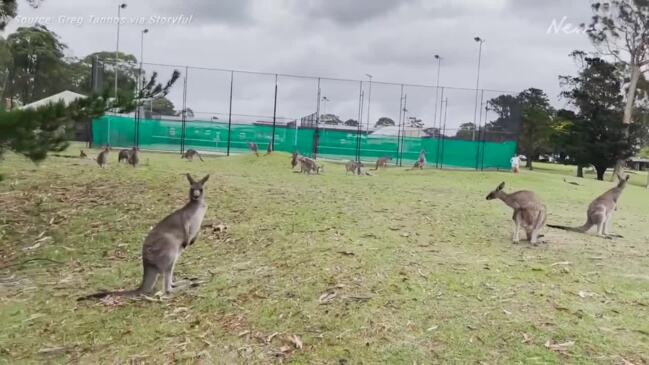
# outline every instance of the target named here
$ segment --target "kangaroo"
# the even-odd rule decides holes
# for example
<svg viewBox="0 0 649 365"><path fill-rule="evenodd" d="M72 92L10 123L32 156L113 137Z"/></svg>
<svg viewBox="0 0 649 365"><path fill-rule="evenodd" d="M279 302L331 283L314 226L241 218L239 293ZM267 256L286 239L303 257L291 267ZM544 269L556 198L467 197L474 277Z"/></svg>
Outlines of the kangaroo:
<svg viewBox="0 0 649 365"><path fill-rule="evenodd" d="M273 151L273 148L271 143L269 143L267 148L267 152L266 155L270 155Z"/></svg>
<svg viewBox="0 0 649 365"><path fill-rule="evenodd" d="M617 209L617 202L627 184L630 177L628 174L625 178L618 174L617 175L619 181L616 187L609 190L591 202L587 210L587 219L585 224L579 227L569 227L557 225L548 225L548 227L581 233L585 233L590 230L593 226L597 226L597 235L608 238L613 237L623 238L619 235L609 235L608 232L613 212Z"/></svg>
<svg viewBox="0 0 649 365"><path fill-rule="evenodd" d="M80 150L80 158L84 159L88 157L86 153L82 150Z"/></svg>
<svg viewBox="0 0 649 365"><path fill-rule="evenodd" d="M418 159L410 170L420 169L423 170L425 166L426 162L426 154L425 150L421 150L419 155Z"/></svg>
<svg viewBox="0 0 649 365"><path fill-rule="evenodd" d="M257 157L259 157L259 154L257 144L253 142L248 142L248 148L253 152L254 152Z"/></svg>
<svg viewBox="0 0 649 365"><path fill-rule="evenodd" d="M131 151L127 163L128 161L128 164L134 166L132 167L137 167L137 166L139 163L139 152L138 154L139 149L137 147L133 147Z"/></svg>
<svg viewBox="0 0 649 365"><path fill-rule="evenodd" d="M514 222L513 243L517 244L520 240L519 233L521 226L525 229L527 237L531 244L537 245L540 231L545 226L546 216L546 207L540 201L534 193L530 191L520 191L510 194L505 193L503 189L506 183L502 182L496 189L488 194L486 198L488 200L499 199L513 209L514 213L512 218Z"/></svg>
<svg viewBox="0 0 649 365"><path fill-rule="evenodd" d="M392 160L392 158L388 156L381 158L376 161L376 165L375 169L372 169L375 171L379 169L380 168L387 168L388 162Z"/></svg>
<svg viewBox="0 0 649 365"><path fill-rule="evenodd" d="M294 151L292 154L291 162L291 166L294 170L298 164L301 157L297 151Z"/></svg>
<svg viewBox="0 0 649 365"><path fill-rule="evenodd" d="M345 164L346 175L350 172L352 172L352 174L356 174L361 175L361 168L365 166L361 162L351 161L350 161Z"/></svg>
<svg viewBox="0 0 649 365"><path fill-rule="evenodd" d="M96 160L98 164L101 168L105 168L108 162L108 155L110 151L109 147L105 147L103 151L99 153Z"/></svg>
<svg viewBox="0 0 649 365"><path fill-rule="evenodd" d="M317 165L315 161L307 157L301 157L300 160L300 164L301 168L300 172L303 173L311 174L312 172L316 172L316 175L319 171L317 170L319 170Z"/></svg>
<svg viewBox="0 0 649 365"><path fill-rule="evenodd" d="M189 202L179 209L169 215L157 224L149 233L145 239L142 250L143 278L139 288L132 290L108 292L102 292L82 297L77 300L83 300L97 298L102 298L109 295L134 297L143 294L151 293L159 276L163 275L163 283L165 294L171 294L176 290L173 280L173 273L176 262L183 250L194 243L198 236L207 207L204 201L204 186L209 177L209 174L199 181L195 181L190 174L186 174L187 178L190 184L189 195Z"/></svg>
<svg viewBox="0 0 649 365"><path fill-rule="evenodd" d="M131 150L120 150L118 155L117 156L117 162L120 163L125 162L123 163L128 163L128 160L131 156Z"/></svg>
<svg viewBox="0 0 649 365"><path fill-rule="evenodd" d="M196 155L200 160L201 162L205 162L204 161L201 156L196 150L192 149L189 149L180 157L186 159L189 161L193 161L193 159Z"/></svg>

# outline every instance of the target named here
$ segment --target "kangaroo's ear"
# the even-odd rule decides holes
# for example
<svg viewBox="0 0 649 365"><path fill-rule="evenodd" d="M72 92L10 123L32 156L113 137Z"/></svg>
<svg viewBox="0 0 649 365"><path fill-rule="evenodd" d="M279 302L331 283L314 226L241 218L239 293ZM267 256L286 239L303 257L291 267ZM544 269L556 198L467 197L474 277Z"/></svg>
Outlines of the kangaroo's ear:
<svg viewBox="0 0 649 365"><path fill-rule="evenodd" d="M196 183L195 181L189 173L187 173L186 176L190 184L194 184Z"/></svg>
<svg viewBox="0 0 649 365"><path fill-rule="evenodd" d="M505 186L505 182L502 182L496 189L496 191L501 191Z"/></svg>
<svg viewBox="0 0 649 365"><path fill-rule="evenodd" d="M200 184L203 185L207 182L210 176L209 174L205 176L205 177L200 180Z"/></svg>

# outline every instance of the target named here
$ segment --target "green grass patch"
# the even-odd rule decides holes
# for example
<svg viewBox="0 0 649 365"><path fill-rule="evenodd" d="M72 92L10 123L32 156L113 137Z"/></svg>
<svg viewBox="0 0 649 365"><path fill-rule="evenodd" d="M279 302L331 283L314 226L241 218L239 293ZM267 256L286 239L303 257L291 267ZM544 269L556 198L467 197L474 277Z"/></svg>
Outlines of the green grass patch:
<svg viewBox="0 0 649 365"><path fill-rule="evenodd" d="M510 173L436 170L412 171L393 167L368 177L346 176L342 165L326 164L326 175L308 176L290 172L289 155L216 157L190 163L173 154L141 153L142 166L136 169L116 163L118 153L112 152L107 170L98 169L94 161L52 156L38 166L11 154L0 165L0 241L0 363L167 363L221 363L264 364L285 361L298 364L529 363L612 364L626 360L637 364L649 362L649 323L645 320L649 303L649 191L632 185L623 194L610 231L625 236L615 240L545 229L545 245L511 244L511 210L499 201L485 201L487 193L505 180L507 191L526 189L536 191L548 208L548 223L582 225L588 203L613 185L609 182L571 178L575 168L538 164L535 172ZM140 248L147 231L162 218L185 203L188 185L183 174L189 172L198 176L211 173L205 194L209 207L205 221L228 225L226 234L204 230L196 244L184 252L176 268L177 277L198 277L203 285L163 300L76 301L77 297L104 289L132 288L139 284L141 275ZM304 344L298 350L287 338L296 335ZM73 146L64 154L78 156L78 147ZM331 294L327 304L319 300L326 292ZM564 177L581 185L566 184Z"/></svg>

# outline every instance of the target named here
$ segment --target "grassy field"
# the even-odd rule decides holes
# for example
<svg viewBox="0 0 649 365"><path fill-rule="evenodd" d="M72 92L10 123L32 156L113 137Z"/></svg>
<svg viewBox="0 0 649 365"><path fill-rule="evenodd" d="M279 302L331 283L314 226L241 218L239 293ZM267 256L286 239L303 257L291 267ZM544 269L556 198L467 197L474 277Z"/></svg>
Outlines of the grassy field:
<svg viewBox="0 0 649 365"><path fill-rule="evenodd" d="M611 229L625 238L615 240L545 229L544 245L511 244L511 210L500 201L485 201L486 194L504 180L508 190L533 189L548 206L550 224L582 225L589 201L611 187L612 183L580 178L580 187L565 183L561 174L570 170L541 164L536 172L510 173L388 169L369 177L345 176L343 166L328 163L325 176L306 176L290 172L289 156L212 158L191 163L170 154L143 153L141 168L116 165L117 153L113 151L108 169L100 170L93 161L53 156L38 166L11 154L0 164L0 243L0 363L143 363L262 364L282 362L301 364L553 363L649 364L649 191L633 185L624 192ZM176 276L200 278L202 285L171 297L76 302L77 297L100 290L137 287L141 276L140 245L151 226L185 202L187 193L186 171L197 175L212 174L205 193L209 207L205 222L228 225L226 234L205 227L197 243L184 252L176 269ZM78 156L78 148L71 148L62 155Z"/></svg>

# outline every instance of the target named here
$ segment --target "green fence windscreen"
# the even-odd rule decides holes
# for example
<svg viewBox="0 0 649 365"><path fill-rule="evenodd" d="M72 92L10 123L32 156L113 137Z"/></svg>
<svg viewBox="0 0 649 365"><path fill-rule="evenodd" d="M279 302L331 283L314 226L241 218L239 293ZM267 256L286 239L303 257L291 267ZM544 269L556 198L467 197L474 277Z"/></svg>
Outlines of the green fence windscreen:
<svg viewBox="0 0 649 365"><path fill-rule="evenodd" d="M400 155L404 165L415 163L421 150L425 150L428 165L452 168L463 168L508 169L511 156L516 152L516 141L498 142L469 141L445 138L422 138L404 137L401 141L395 136L375 136L362 133L360 139L360 156L363 161L372 161L389 155L395 163ZM182 122L173 120L158 120L142 119L139 123L138 141L135 140L135 118L110 115L93 120L92 133L92 144L97 145L110 145L114 147L130 147L137 144L141 149L168 151L181 151L183 130ZM201 151L209 152L226 153L228 148L228 137L230 137L230 152L239 153L248 151L248 142L255 142L261 151L265 151L272 138L272 126L247 124L232 124L228 134L228 122L186 121L184 150L191 148ZM357 135L355 131L345 131L326 129L319 129L317 143L318 157L334 159L356 159ZM275 150L287 152L299 151L302 155L313 156L315 137L315 130L311 128L301 128L278 126L275 130Z"/></svg>

